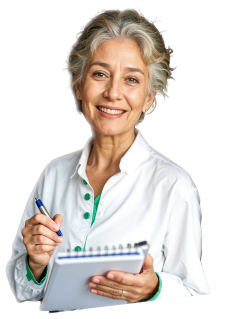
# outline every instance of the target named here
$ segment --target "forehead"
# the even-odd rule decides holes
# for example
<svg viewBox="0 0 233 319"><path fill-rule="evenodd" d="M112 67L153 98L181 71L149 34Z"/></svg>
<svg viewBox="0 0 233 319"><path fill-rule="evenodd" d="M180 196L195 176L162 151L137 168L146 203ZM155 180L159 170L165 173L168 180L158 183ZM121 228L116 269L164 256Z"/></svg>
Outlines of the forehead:
<svg viewBox="0 0 233 319"><path fill-rule="evenodd" d="M137 43L132 40L128 39L111 39L99 45L99 46L93 55L89 62L89 65L95 61L100 61L109 64L113 67L117 65L124 67L139 67L146 71L147 67L143 60L143 55L140 48Z"/></svg>

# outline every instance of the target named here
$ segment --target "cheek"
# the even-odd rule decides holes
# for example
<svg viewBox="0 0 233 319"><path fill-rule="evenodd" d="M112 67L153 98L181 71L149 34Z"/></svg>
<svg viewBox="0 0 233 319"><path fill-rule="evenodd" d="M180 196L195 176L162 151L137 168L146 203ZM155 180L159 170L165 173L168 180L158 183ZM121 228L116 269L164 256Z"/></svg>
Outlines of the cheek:
<svg viewBox="0 0 233 319"><path fill-rule="evenodd" d="M140 91L136 90L130 90L132 91L128 91L126 95L125 95L129 105L130 105L131 109L136 111L141 112L142 109L145 101L145 94L141 89Z"/></svg>
<svg viewBox="0 0 233 319"><path fill-rule="evenodd" d="M96 81L92 81L91 79L86 81L83 87L83 98L85 98L88 102L92 101L96 98L98 97L103 93L104 89L104 83Z"/></svg>

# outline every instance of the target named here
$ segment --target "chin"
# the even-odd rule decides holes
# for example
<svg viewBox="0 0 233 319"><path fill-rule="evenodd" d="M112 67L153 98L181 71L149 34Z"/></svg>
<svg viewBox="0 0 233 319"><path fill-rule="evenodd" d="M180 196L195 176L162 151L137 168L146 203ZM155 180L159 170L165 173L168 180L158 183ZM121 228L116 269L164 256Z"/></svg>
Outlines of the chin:
<svg viewBox="0 0 233 319"><path fill-rule="evenodd" d="M99 128L95 128L95 130L97 130L99 134L100 134L108 136L115 136L123 134L127 132L126 128L119 128L119 126L114 128L115 127L107 125L103 128L104 127Z"/></svg>

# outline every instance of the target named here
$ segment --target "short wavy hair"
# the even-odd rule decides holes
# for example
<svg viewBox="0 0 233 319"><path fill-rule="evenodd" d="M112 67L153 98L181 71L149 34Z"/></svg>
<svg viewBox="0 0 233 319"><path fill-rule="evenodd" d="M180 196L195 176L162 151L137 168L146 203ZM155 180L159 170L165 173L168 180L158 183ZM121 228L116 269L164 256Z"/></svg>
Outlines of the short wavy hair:
<svg viewBox="0 0 233 319"><path fill-rule="evenodd" d="M94 54L100 44L111 39L122 38L130 39L136 42L139 46L143 55L143 59L148 68L149 74L149 86L148 91L149 93L153 91L164 96L167 96L168 79L172 78L171 74L174 69L170 67L170 58L173 51L170 47L166 48L163 38L161 34L152 22L149 21L135 10L131 9L121 11L117 10L107 10L94 17L84 28L80 33L70 52L68 59L68 69L71 75L70 82L74 96L78 112L82 113L82 101L77 98L75 90L75 83L81 84L83 73L87 62ZM139 119L136 124L137 125L144 120L145 114L142 112ZM157 103L156 98L150 108L152 113L155 108Z"/></svg>

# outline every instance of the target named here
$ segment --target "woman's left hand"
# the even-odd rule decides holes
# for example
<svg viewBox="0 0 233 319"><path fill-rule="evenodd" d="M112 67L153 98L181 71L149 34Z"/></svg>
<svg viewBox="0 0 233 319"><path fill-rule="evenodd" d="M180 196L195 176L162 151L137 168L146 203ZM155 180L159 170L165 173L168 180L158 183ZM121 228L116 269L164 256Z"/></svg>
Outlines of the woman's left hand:
<svg viewBox="0 0 233 319"><path fill-rule="evenodd" d="M153 260L152 256L148 253L145 260L140 273L135 275L118 271L110 271L106 276L96 276L92 277L92 281L88 282L88 286L92 289L90 291L98 295L114 299L125 300L131 303L134 303L140 301L145 301L151 299L155 295L158 290L159 284L159 280L153 269ZM122 297L122 291L124 292Z"/></svg>

